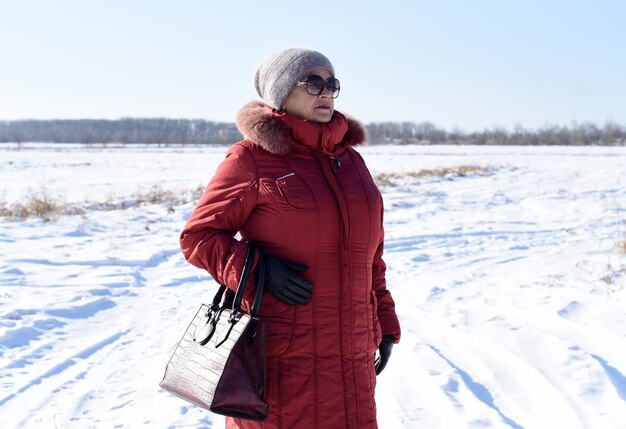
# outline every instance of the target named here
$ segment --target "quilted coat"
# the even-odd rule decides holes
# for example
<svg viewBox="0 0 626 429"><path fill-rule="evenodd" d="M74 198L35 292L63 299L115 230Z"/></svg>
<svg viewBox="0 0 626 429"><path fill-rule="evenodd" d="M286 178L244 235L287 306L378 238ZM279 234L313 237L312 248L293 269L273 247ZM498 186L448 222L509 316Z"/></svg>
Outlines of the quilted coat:
<svg viewBox="0 0 626 429"><path fill-rule="evenodd" d="M382 334L390 334L398 343L400 329L392 298L386 287L383 254L383 201L360 155L352 147L365 141L365 133L360 124L336 111L329 123L312 122L269 108L258 101L244 106L238 117L238 126L245 138L230 148L189 219L181 235L181 246L187 261L209 272L216 281L235 289L242 270L248 240L264 248L266 253L309 266L303 276L313 284L313 295L305 305L288 306L265 292L260 315L267 322L267 397L271 412L265 422L257 422L226 418L226 428L368 429L377 427L374 395L376 378L373 360ZM249 307L251 291L246 298Z"/></svg>

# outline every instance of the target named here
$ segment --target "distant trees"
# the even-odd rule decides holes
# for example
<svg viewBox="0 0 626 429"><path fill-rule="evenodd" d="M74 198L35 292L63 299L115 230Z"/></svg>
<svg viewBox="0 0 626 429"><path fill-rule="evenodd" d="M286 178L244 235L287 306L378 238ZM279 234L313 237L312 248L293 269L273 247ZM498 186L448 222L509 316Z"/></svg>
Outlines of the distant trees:
<svg viewBox="0 0 626 429"><path fill-rule="evenodd" d="M511 132L503 128L486 129L482 131L467 133L457 129L450 132L436 127L428 122L419 123L407 122L386 122L367 124L368 142L378 144L461 144L484 145L626 145L626 127L609 121L603 128L588 122L580 124L574 122L569 126L563 126L549 125L537 130L528 130L517 124Z"/></svg>
<svg viewBox="0 0 626 429"><path fill-rule="evenodd" d="M233 123L219 123L201 120L158 118L125 118L117 120L34 120L0 121L0 142L33 142L78 143L88 144L95 143L117 143L126 144L130 143L159 144L221 144L232 143L242 137Z"/></svg>
<svg viewBox="0 0 626 429"><path fill-rule="evenodd" d="M20 144L26 142L38 142L100 144L115 143L122 144L137 143L162 145L179 144L231 144L243 137L233 123L223 123L194 119L144 118L123 118L118 120L34 120L0 121L0 142L12 142ZM440 128L429 122L378 122L365 125L369 144L433 144L516 145L626 145L626 127L613 122L607 122L602 128L590 122L579 123L575 122L568 126L549 125L536 130L529 130L518 124L510 131L503 128L486 129L482 131L466 132L457 129L450 131Z"/></svg>

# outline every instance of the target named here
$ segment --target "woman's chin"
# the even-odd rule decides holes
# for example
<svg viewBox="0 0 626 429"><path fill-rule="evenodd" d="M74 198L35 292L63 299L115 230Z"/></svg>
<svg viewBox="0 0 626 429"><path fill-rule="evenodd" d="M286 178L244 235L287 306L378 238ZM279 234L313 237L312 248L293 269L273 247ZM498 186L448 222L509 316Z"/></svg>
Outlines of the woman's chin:
<svg viewBox="0 0 626 429"><path fill-rule="evenodd" d="M329 109L324 109L318 108L314 111L312 119L314 121L323 123L328 122L332 119L333 114L333 110Z"/></svg>

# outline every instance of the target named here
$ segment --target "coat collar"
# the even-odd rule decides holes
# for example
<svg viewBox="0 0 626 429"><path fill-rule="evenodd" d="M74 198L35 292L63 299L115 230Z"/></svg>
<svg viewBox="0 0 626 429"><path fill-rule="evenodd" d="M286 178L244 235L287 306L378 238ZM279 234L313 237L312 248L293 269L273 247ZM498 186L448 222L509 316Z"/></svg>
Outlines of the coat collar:
<svg viewBox="0 0 626 429"><path fill-rule="evenodd" d="M359 122L336 111L329 123L318 123L302 119L282 111L278 111L258 101L254 101L246 105L238 114L237 125L244 138L258 145L269 152L276 155L284 155L291 152L293 145L304 146L321 151L328 155L338 155L350 146L361 144L365 141L365 131Z"/></svg>

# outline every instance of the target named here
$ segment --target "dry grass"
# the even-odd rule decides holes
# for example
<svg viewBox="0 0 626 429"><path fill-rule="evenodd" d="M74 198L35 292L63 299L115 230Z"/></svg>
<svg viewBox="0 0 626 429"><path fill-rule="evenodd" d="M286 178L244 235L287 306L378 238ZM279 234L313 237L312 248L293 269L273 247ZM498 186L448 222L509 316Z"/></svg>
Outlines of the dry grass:
<svg viewBox="0 0 626 429"><path fill-rule="evenodd" d="M5 217L11 217L24 219L34 217L49 221L55 220L61 214L68 210L68 205L60 199L50 197L44 188L43 189L38 192L32 193L23 200L9 205L4 201L0 202L0 216Z"/></svg>
<svg viewBox="0 0 626 429"><path fill-rule="evenodd" d="M605 274L599 279L607 285L612 286L616 286L622 289L626 283L624 281L626 277L626 265L622 264L618 266L615 266L610 263L608 263L605 269Z"/></svg>
<svg viewBox="0 0 626 429"><path fill-rule="evenodd" d="M123 210L142 205L147 205L149 204L156 205L160 204L168 206L168 212L174 212L174 206L184 204L198 200L204 191L203 185L191 190L177 192L165 189L159 185L155 185L147 190L139 190L129 197L121 197L110 194L105 202L101 203L92 203L88 208L92 210Z"/></svg>
<svg viewBox="0 0 626 429"><path fill-rule="evenodd" d="M116 197L110 194L104 202L78 203L70 205L58 198L51 198L44 188L38 192L32 192L21 201L9 204L4 199L0 200L0 217L14 218L18 219L39 218L49 222L55 220L62 215L70 215L83 214L89 210L123 210L143 205L153 205L162 204L167 206L168 212L173 213L175 206L198 200L205 189L202 185L194 189L178 192L163 189L160 185L156 185L146 191L138 191L130 197Z"/></svg>
<svg viewBox="0 0 626 429"><path fill-rule="evenodd" d="M147 191L143 192L144 191L137 192L135 196L135 201L137 205L150 204L163 204L167 206L168 212L173 213L174 211L174 206L188 203L189 202L197 201L203 193L205 188L203 186L199 186L195 189L184 192L176 192L163 189L160 185L155 185Z"/></svg>
<svg viewBox="0 0 626 429"><path fill-rule="evenodd" d="M417 171L412 171L400 173L381 173L373 177L378 186L384 187L387 186L396 186L398 181L407 178L430 177L442 177L446 178L463 177L470 175L486 175L491 173L495 169L492 167L484 167L476 165L461 165L461 166L441 168L437 169L424 169Z"/></svg>
<svg viewBox="0 0 626 429"><path fill-rule="evenodd" d="M198 200L204 191L204 187L200 186L192 190L184 192L176 192L164 189L159 185L155 185L147 191L140 191L135 194L135 199L138 204L164 204L171 206L182 204L192 201Z"/></svg>

